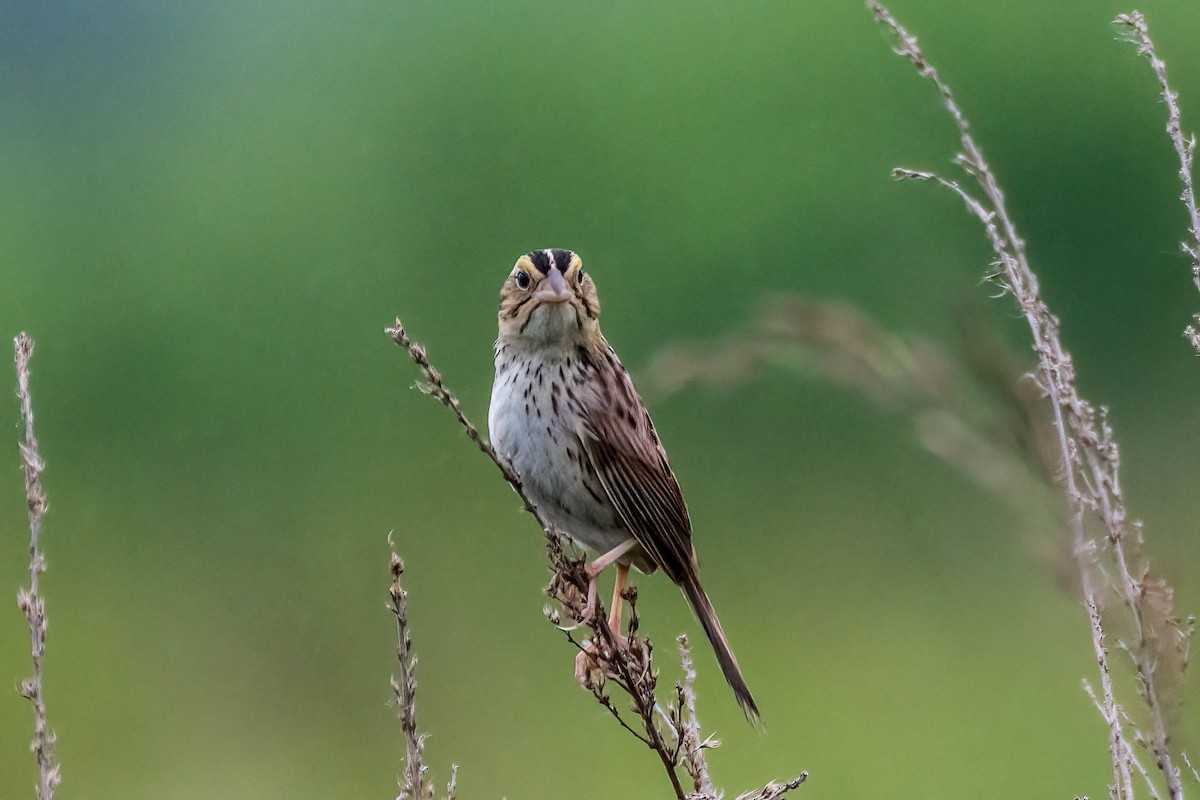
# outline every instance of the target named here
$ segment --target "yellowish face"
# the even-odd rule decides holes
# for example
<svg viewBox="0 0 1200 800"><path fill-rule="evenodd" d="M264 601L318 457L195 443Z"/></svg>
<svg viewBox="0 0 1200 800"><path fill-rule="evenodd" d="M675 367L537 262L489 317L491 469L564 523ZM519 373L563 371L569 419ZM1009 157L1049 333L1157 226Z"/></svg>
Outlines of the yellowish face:
<svg viewBox="0 0 1200 800"><path fill-rule="evenodd" d="M599 302L591 276L585 272L579 255L567 250L551 249L534 251L520 257L501 288L498 319L500 337L550 345L559 344L566 346L585 344L598 335Z"/></svg>

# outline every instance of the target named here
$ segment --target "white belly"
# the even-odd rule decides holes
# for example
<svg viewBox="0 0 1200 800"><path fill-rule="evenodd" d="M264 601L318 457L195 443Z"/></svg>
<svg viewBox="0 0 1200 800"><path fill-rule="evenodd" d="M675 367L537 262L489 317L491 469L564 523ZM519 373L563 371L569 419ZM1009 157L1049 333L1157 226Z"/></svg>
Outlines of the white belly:
<svg viewBox="0 0 1200 800"><path fill-rule="evenodd" d="M522 482L525 492L547 522L598 553L605 553L632 537L596 480L586 481L587 456L576 434L577 413L561 398L556 407L551 398L551 379L558 376L559 363L551 355L532 365L506 368L498 362L489 411L489 429L492 443L498 454L509 462ZM638 548L630 553L629 561L643 571L651 571L653 567Z"/></svg>

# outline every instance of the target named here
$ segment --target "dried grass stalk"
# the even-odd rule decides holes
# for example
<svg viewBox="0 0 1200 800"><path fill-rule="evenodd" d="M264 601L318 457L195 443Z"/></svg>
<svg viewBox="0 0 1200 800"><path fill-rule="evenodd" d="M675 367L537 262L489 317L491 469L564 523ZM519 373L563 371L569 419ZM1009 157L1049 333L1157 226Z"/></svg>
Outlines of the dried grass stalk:
<svg viewBox="0 0 1200 800"><path fill-rule="evenodd" d="M760 790L748 792L738 796L737 800L776 800L805 783L809 774L805 772L785 783L770 782Z"/></svg>
<svg viewBox="0 0 1200 800"><path fill-rule="evenodd" d="M547 616L577 651L589 653L591 667L582 683L626 731L657 755L677 800L718 800L722 795L710 781L704 752L717 744L714 739L701 739L695 716L694 674L685 642L680 642L686 669L683 682L677 685L674 702L661 703L657 697L658 672L652 663L653 644L639 633L636 587L628 586L623 595L631 610L623 638L615 635L608 627L602 604L591 614L584 614L588 587L584 556L554 527L547 525L526 494L518 476L464 415L458 400L446 386L439 371L432 365L424 348L410 338L398 318L386 331L396 344L403 347L427 379L419 388L450 409L478 449L491 459L545 533L548 559L553 573L545 592L555 603L546 609ZM746 800L774 800L802 784L809 776L805 773L785 784L773 783L742 796ZM638 719L630 721L605 689L615 684L627 698L628 708ZM685 794L679 771L683 767L692 779L697 792ZM582 628L589 631L590 639L581 641L574 633ZM393 597L400 580L393 565ZM397 691L398 702L405 702Z"/></svg>
<svg viewBox="0 0 1200 800"><path fill-rule="evenodd" d="M415 705L417 686L415 674L416 658L412 651L411 637L408 626L407 597L401 581L404 570L403 561L393 549L391 553L390 566L392 581L389 591L389 608L395 617L397 634L396 657L398 665L398 675L394 675L390 682L405 743L405 766L403 774L399 780L400 792L396 800L422 800L432 796L432 787L426 778L427 768L424 764L424 746L425 736L419 733L416 726ZM394 546L389 534L389 546Z"/></svg>
<svg viewBox="0 0 1200 800"><path fill-rule="evenodd" d="M22 681L18 692L30 701L34 710L34 735L31 744L38 768L37 800L51 800L61 780L59 767L54 758L56 735L49 729L43 689L43 676L48 622L45 603L40 591L40 575L46 571L46 560L41 547L41 530L47 503L40 479L44 466L34 432L34 417L29 385L30 375L29 364L34 348L34 341L22 331L14 340L14 347L19 400L24 431L24 441L19 443L27 500L30 530L29 551L29 587L18 590L17 604L26 617L30 632L33 672L31 677Z"/></svg>
<svg viewBox="0 0 1200 800"><path fill-rule="evenodd" d="M1136 45L1138 54L1146 57L1159 83L1161 95L1167 110L1166 131L1175 150L1180 163L1179 175L1182 186L1180 198L1186 208L1189 223L1188 236L1181 244L1182 251L1190 258L1194 285L1200 291L1200 214L1198 210L1193 185L1193 168L1196 140L1194 134L1185 136L1182 129L1178 94L1172 90L1168 82L1165 62L1158 56L1143 14L1136 10L1126 14L1118 15L1113 22L1126 32L1131 42ZM1183 333L1200 356L1200 333L1195 326L1188 325ZM1194 315L1194 320L1200 323L1200 315Z"/></svg>
<svg viewBox="0 0 1200 800"><path fill-rule="evenodd" d="M390 682L406 748L404 773L397 779L400 790L397 800L433 800L435 791L424 761L424 743L427 736L419 732L416 722L415 707L417 684L415 671L417 659L413 650L408 621L407 594L402 585L402 578L405 568L403 561L395 551L390 533L387 541L391 549L390 566L392 580L389 590L389 609L395 618L397 635L396 655L399 675L394 675ZM457 765L453 765L444 799L456 800Z"/></svg>
<svg viewBox="0 0 1200 800"><path fill-rule="evenodd" d="M558 531L552 528L547 533L547 553L554 573L545 592L558 603L558 608L551 608L547 615L578 651L589 654L591 667L583 677L582 683L621 726L656 754L678 800L684 800L685 794L677 770L680 760L680 743L677 706L668 707L665 724L656 716L658 672L652 664L653 644L639 633L636 586L627 588L623 594L630 609L624 642L612 633L607 624L603 606L590 615L584 613L588 588L584 557L573 548ZM627 721L606 690L611 682L628 695L630 709L639 719L633 724ZM592 634L589 641L580 641L574 634L582 626Z"/></svg>
<svg viewBox="0 0 1200 800"><path fill-rule="evenodd" d="M1168 685L1186 666L1190 627L1181 623L1175 613L1172 589L1163 580L1150 577L1149 566L1141 554L1141 526L1129 521L1120 488L1118 448L1104 408L1095 408L1077 393L1073 362L1061 339L1058 320L1048 309L997 180L970 132L968 123L950 89L924 55L915 39L878 0L867 0L875 18L893 33L898 43L895 50L934 85L958 130L961 150L953 160L975 183L983 196L978 198L956 183L935 173L900 168L893 173L897 179L931 181L955 193L983 226L997 259L991 277L1004 293L1012 295L1028 325L1039 365L1033 378L1049 402L1058 443L1059 482L1065 493L1074 552L1100 678L1099 704L1109 729L1109 747L1113 773L1110 796L1118 800L1134 796L1127 716L1117 700L1109 667L1105 626L1125 626L1130 632L1117 643L1132 661L1150 730L1147 737L1131 726L1132 737L1152 750L1171 800L1184 797L1178 768L1173 763L1167 723ZM1114 619L1117 610L1105 609L1104 598L1111 594L1119 598L1125 609L1124 619ZM1094 519L1104 531L1098 538L1090 535L1086 526Z"/></svg>
<svg viewBox="0 0 1200 800"><path fill-rule="evenodd" d="M1049 519L1049 503L1031 502L1031 497L1048 499L1059 492L1049 481L1057 471L1056 449L1040 393L1026 380L1009 350L979 324L974 315L961 314L958 321L966 351L961 364L934 343L890 332L860 310L846 304L777 294L762 304L746 326L714 343L668 346L656 354L642 381L653 392L667 396L695 383L723 389L745 381L772 367L818 379L865 395L883 411L908 420L919 443L970 480L1008 504L1032 528L1061 527L1059 518Z"/></svg>
<svg viewBox="0 0 1200 800"><path fill-rule="evenodd" d="M694 788L697 793L707 796L716 796L717 792L709 773L705 751L719 746L719 741L712 737L706 739L702 738L700 726L696 714L695 681L696 673L692 659L687 635L682 634L677 637L683 678L679 688L679 698L678 702L683 718L680 727L682 757L685 768L692 779Z"/></svg>

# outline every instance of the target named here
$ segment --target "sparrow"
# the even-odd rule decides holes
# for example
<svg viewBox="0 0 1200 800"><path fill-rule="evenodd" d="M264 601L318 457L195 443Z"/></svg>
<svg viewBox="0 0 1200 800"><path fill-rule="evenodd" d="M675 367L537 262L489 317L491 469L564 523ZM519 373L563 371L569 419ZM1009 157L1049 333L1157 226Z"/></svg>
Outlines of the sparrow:
<svg viewBox="0 0 1200 800"><path fill-rule="evenodd" d="M500 293L494 379L488 418L493 448L510 464L544 521L599 554L585 569L589 580L587 613L595 614L598 576L607 566L616 565L615 587L608 626L619 637L622 592L631 566L648 575L659 569L680 588L715 651L716 658L744 713L754 723L760 718L758 709L714 609L701 584L688 512L678 483L649 414L625 368L601 332L596 286L576 253L562 249L542 249L522 255L504 281Z"/></svg>

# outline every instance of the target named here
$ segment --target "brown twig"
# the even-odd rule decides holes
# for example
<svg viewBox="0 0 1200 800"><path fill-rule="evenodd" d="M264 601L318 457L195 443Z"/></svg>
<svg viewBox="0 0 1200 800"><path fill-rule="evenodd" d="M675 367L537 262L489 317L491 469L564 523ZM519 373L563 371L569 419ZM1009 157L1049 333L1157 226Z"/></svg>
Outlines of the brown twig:
<svg viewBox="0 0 1200 800"><path fill-rule="evenodd" d="M550 609L549 618L589 660L587 673L581 682L627 731L656 753L678 800L684 800L685 796L677 771L679 763L678 736L676 732L662 730L655 715L657 675L652 662L652 644L638 633L638 619L636 611L636 593L631 586L625 596L631 609L625 641L619 640L608 627L603 607L600 603L592 614L585 613L588 579L583 558L572 554L568 544L556 529L547 530L547 553L552 569L551 583L546 587L546 594L558 602L559 609ZM641 730L637 730L625 720L604 689L609 679L630 697L632 711L638 716ZM590 643L578 641L572 632L583 626L591 632ZM564 615L569 624L562 625Z"/></svg>
<svg viewBox="0 0 1200 800"><path fill-rule="evenodd" d="M424 347L410 339L400 319L396 318L394 326L384 329L395 343L406 350L413 361L421 370L428 383L417 385L422 392L433 397L452 411L468 437L498 468L505 479L522 500L524 510L533 515L544 530L546 525L534 505L525 493L521 481L509 464L499 457L488 441L466 417L456 396L445 386L440 373L430 362Z"/></svg>
<svg viewBox="0 0 1200 800"><path fill-rule="evenodd" d="M677 800L717 800L717 794L685 795L678 772L684 749L680 732L684 727L685 712L679 702L662 707L655 696L658 675L652 663L652 642L638 634L636 587L626 588L624 596L631 609L625 637L618 638L608 627L602 603L590 614L585 613L588 584L584 558L574 552L562 533L546 523L525 493L519 477L465 416L456 397L445 385L439 371L431 364L424 348L410 339L399 318L386 331L394 342L406 350L429 382L419 388L449 408L474 444L491 459L545 533L548 559L553 573L545 591L558 605L547 609L547 616L579 652L588 654L590 668L583 682L600 704L614 716L623 728L658 755ZM627 694L641 730L628 723L604 689L609 680ZM771 783L762 789L743 796L747 800L775 800L805 781L805 774L786 784ZM590 643L577 640L573 632L583 626L592 633ZM698 747L688 756L703 761L703 747ZM670 724L664 730L657 715L659 708ZM694 720L694 694L689 705Z"/></svg>
<svg viewBox="0 0 1200 800"><path fill-rule="evenodd" d="M1102 588L1118 594L1127 609L1134 632L1132 642L1119 642L1132 659L1153 732L1150 744L1172 800L1183 798L1178 770L1172 762L1160 684L1160 659L1175 658L1179 672L1185 667L1189 629L1175 617L1170 586L1148 577L1148 566L1132 552L1141 544L1139 526L1129 523L1119 483L1119 451L1103 407L1098 410L1077 394L1073 361L1061 341L1058 319L1048 309L997 180L970 132L968 123L949 88L921 51L917 41L877 0L867 0L876 19L892 31L898 42L895 52L908 60L934 85L958 130L961 150L954 160L974 181L984 196L978 199L958 184L931 172L895 169L895 178L932 181L955 193L982 224L999 266L992 276L1004 292L1014 297L1029 327L1038 364L1034 380L1049 401L1058 443L1061 485L1065 493L1074 552L1100 678L1102 711L1108 726L1113 778L1109 793L1116 800L1133 797L1132 771L1122 709L1115 696L1100 611ZM1102 549L1085 531L1085 518L1095 517L1105 526L1105 554L1116 577L1096 564Z"/></svg>
<svg viewBox="0 0 1200 800"><path fill-rule="evenodd" d="M425 800L433 796L433 788L426 775L427 768L424 764L424 735L419 733L416 725L415 706L417 683L415 675L416 657L412 651L412 644L408 625L407 596L401 582L405 564L393 548L389 562L392 579L389 591L389 608L395 618L397 635L396 654L399 676L393 676L390 682L406 747L404 772L399 780L400 792L396 800ZM389 547L394 548L391 535L388 535Z"/></svg>
<svg viewBox="0 0 1200 800"><path fill-rule="evenodd" d="M433 800L434 788L428 775L429 769L424 763L424 743L427 736L418 731L415 714L415 702L417 687L415 672L417 659L413 651L408 621L407 594L402 585L402 578L405 568L403 561L395 551L392 537L389 532L388 543L391 550L390 565L392 580L389 590L389 609L395 617L397 634L396 656L399 676L393 676L390 682L406 747L404 774L397 779L401 791L396 800ZM457 765L453 765L444 800L456 800Z"/></svg>
<svg viewBox="0 0 1200 800"><path fill-rule="evenodd" d="M1180 109L1178 103L1178 94L1172 90L1168 82L1165 62L1158 56L1143 14L1137 11L1117 16L1113 23L1124 26L1132 42L1136 45L1138 54L1146 57L1159 83L1161 95L1167 108L1166 130L1180 162L1179 176L1182 186L1180 198L1186 208L1189 223L1188 238L1180 243L1182 250L1190 259L1194 285L1200 291L1200 211L1197 206L1193 185L1193 168L1196 140L1194 135L1185 136L1182 129ZM1183 332L1200 356L1200 330L1190 325ZM1194 315L1194 320L1200 323L1200 315Z"/></svg>
<svg viewBox="0 0 1200 800"><path fill-rule="evenodd" d="M34 347L34 341L22 331L14 340L14 347L19 399L25 439L19 445L24 476L30 528L29 553L29 587L20 589L17 596L18 606L26 617L30 629L33 675L21 682L18 692L32 703L34 711L34 737L31 743L38 767L37 796L39 800L51 800L61 780L59 766L54 759L56 736L49 728L43 690L43 675L48 621L44 599L40 593L39 578L46 570L46 560L41 547L41 529L47 503L40 479L44 466L34 432L34 417L29 385L29 363Z"/></svg>

